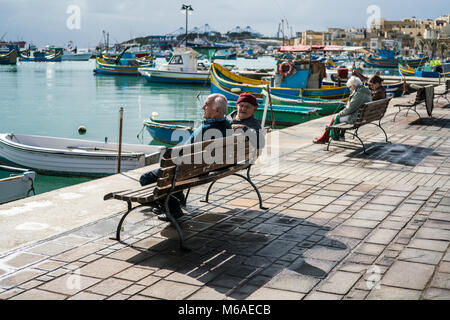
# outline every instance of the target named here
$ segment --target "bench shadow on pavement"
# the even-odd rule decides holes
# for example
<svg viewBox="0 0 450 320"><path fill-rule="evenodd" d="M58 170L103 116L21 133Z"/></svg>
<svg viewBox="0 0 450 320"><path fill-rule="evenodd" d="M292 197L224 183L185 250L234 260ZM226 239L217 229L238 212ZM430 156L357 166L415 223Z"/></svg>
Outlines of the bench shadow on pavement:
<svg viewBox="0 0 450 320"><path fill-rule="evenodd" d="M174 228L167 224L161 232L135 243L131 247L136 250L136 255L126 260L141 267L163 269L162 274L174 272L164 279L201 286L205 285L219 293L237 299L244 299L269 282L274 282L273 288L283 289L286 278L282 275L287 273L288 278L300 278L315 284L325 277L338 262L317 260L313 254L302 255L308 250L334 250L326 252L347 252L347 245L340 241L326 237L329 227L312 223L305 220L267 211L253 210L238 210L227 208L231 211L219 216L215 213L201 212L191 219L188 213L180 224L186 237L186 246L192 250L188 252L179 252L178 241ZM252 224L253 219L260 220L258 224ZM260 218L263 214L264 220Z"/></svg>
<svg viewBox="0 0 450 320"><path fill-rule="evenodd" d="M440 156L433 149L398 143L389 143L371 142L366 144L366 150L367 154L364 154L362 150L356 150L346 155L346 157L352 158L356 158L390 162L390 163L408 166L416 166L427 157L432 156Z"/></svg>

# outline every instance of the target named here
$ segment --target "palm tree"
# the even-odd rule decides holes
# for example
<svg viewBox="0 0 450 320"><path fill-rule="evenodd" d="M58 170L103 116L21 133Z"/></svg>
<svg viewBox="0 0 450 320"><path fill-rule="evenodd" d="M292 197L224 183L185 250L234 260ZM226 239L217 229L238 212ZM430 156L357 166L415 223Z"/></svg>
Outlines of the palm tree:
<svg viewBox="0 0 450 320"><path fill-rule="evenodd" d="M425 43L424 39L419 39L418 42L418 44L420 48L420 52L423 53L424 49L426 43Z"/></svg>
<svg viewBox="0 0 450 320"><path fill-rule="evenodd" d="M431 39L429 42L429 46L431 50L431 58L434 58L437 50L438 44L436 39Z"/></svg>
<svg viewBox="0 0 450 320"><path fill-rule="evenodd" d="M447 51L448 47L446 43L441 43L440 46L440 52L441 58L442 60L446 59L447 55Z"/></svg>

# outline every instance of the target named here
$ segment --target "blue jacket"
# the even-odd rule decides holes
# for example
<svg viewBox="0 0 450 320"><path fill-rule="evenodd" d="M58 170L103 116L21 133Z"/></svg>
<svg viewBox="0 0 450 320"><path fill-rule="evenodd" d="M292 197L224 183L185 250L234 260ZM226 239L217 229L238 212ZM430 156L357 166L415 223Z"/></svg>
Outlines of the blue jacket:
<svg viewBox="0 0 450 320"><path fill-rule="evenodd" d="M197 128L191 135L189 139L187 140L186 144L189 144L205 140L221 138L225 137L228 135L232 134L232 130L230 122L225 117L220 119L205 119L202 124L202 125ZM216 130L220 131L221 136L216 136L213 134L218 133ZM210 129L214 129L214 131L209 132L206 131ZM208 139L204 139L206 133Z"/></svg>

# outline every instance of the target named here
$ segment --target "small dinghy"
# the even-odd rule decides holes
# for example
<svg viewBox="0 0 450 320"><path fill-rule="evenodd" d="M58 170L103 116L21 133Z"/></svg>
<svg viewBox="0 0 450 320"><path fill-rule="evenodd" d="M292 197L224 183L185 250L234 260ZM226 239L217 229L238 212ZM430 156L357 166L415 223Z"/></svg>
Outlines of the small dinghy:
<svg viewBox="0 0 450 320"><path fill-rule="evenodd" d="M18 168L0 165L0 204L16 200L27 197L34 194L34 181L36 173L27 169Z"/></svg>
<svg viewBox="0 0 450 320"><path fill-rule="evenodd" d="M0 159L9 163L28 168L39 173L43 173L52 175L79 176L93 177L110 175L117 173L118 148L118 144L85 140L38 136L16 134L10 133L6 134L0 134ZM121 156L121 172L135 169L158 162L161 152L166 148L159 146L155 146L135 144L123 144Z"/></svg>
<svg viewBox="0 0 450 320"><path fill-rule="evenodd" d="M188 139L194 130L195 126L195 121L185 120L162 120L156 119L152 116L149 120L144 121L143 125L147 130L154 140L170 145L175 145Z"/></svg>

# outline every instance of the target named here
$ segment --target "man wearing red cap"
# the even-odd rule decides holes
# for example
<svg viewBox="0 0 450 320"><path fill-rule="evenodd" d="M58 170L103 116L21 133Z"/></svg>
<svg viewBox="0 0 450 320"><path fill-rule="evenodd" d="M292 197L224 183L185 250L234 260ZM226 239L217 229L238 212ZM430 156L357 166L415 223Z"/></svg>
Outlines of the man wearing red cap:
<svg viewBox="0 0 450 320"><path fill-rule="evenodd" d="M260 149L264 147L264 137L260 123L254 116L258 106L257 100L255 96L249 93L242 93L239 97L236 104L236 110L231 113L227 116L230 123L234 131L241 129L247 134L251 134L250 141L256 141L257 148ZM254 135L255 140L252 139L252 135Z"/></svg>

